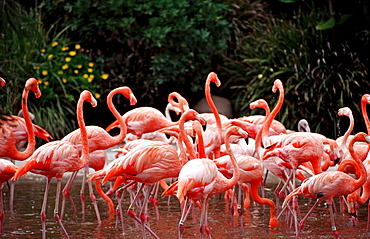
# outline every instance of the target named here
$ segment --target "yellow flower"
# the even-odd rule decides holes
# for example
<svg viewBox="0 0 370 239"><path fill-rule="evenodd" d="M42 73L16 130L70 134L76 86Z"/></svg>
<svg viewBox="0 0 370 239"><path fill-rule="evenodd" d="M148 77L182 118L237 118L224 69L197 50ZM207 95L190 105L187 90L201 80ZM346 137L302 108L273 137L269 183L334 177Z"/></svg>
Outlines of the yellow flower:
<svg viewBox="0 0 370 239"><path fill-rule="evenodd" d="M84 74L83 76L84 78L88 78L88 74Z"/></svg>
<svg viewBox="0 0 370 239"><path fill-rule="evenodd" d="M62 66L63 71L64 70L68 69L68 65L66 64Z"/></svg>
<svg viewBox="0 0 370 239"><path fill-rule="evenodd" d="M88 68L87 70L89 73L93 72L93 69L92 68Z"/></svg>
<svg viewBox="0 0 370 239"><path fill-rule="evenodd" d="M89 78L94 79L94 75L90 74L89 77Z"/></svg>
<svg viewBox="0 0 370 239"><path fill-rule="evenodd" d="M98 99L102 96L98 93L95 93L95 98Z"/></svg>
<svg viewBox="0 0 370 239"><path fill-rule="evenodd" d="M61 70L56 73L59 75L63 75L63 70L62 72Z"/></svg>
<svg viewBox="0 0 370 239"><path fill-rule="evenodd" d="M80 72L78 70L74 70L74 73L77 74Z"/></svg>
<svg viewBox="0 0 370 239"><path fill-rule="evenodd" d="M88 64L89 67L93 67L94 65L95 64L91 62L89 63Z"/></svg>
<svg viewBox="0 0 370 239"><path fill-rule="evenodd" d="M75 49L80 49L81 48L80 44L76 44L75 47Z"/></svg>
<svg viewBox="0 0 370 239"><path fill-rule="evenodd" d="M88 80L87 78L88 82L90 82L91 83L93 79L94 78L88 78Z"/></svg>
<svg viewBox="0 0 370 239"><path fill-rule="evenodd" d="M44 85L48 86L50 84L48 83L50 82L46 81L45 80Z"/></svg>
<svg viewBox="0 0 370 239"><path fill-rule="evenodd" d="M102 76L102 79L106 80L109 76L109 74L102 74L101 78Z"/></svg>
<svg viewBox="0 0 370 239"><path fill-rule="evenodd" d="M64 47L63 46L62 51L66 51L69 50L69 47Z"/></svg>
<svg viewBox="0 0 370 239"><path fill-rule="evenodd" d="M71 58L70 57L66 57L65 60L66 62L70 62L71 60Z"/></svg>
<svg viewBox="0 0 370 239"><path fill-rule="evenodd" d="M48 75L48 71L44 70L42 71L42 75Z"/></svg>
<svg viewBox="0 0 370 239"><path fill-rule="evenodd" d="M45 53L43 52L47 51L45 49L41 49L41 52Z"/></svg>
<svg viewBox="0 0 370 239"><path fill-rule="evenodd" d="M63 78L62 81L63 83L67 83L67 79Z"/></svg>
<svg viewBox="0 0 370 239"><path fill-rule="evenodd" d="M83 66L81 65L77 65L77 68L81 69Z"/></svg>
<svg viewBox="0 0 370 239"><path fill-rule="evenodd" d="M53 54L51 54L47 57L49 58L53 58Z"/></svg>
<svg viewBox="0 0 370 239"><path fill-rule="evenodd" d="M75 56L76 55L76 51L70 51L69 54L71 56Z"/></svg>
<svg viewBox="0 0 370 239"><path fill-rule="evenodd" d="M40 84L44 83L43 82L43 81L39 79L38 82Z"/></svg>
<svg viewBox="0 0 370 239"><path fill-rule="evenodd" d="M263 76L263 74L259 74L258 77L258 79L261 79Z"/></svg>
<svg viewBox="0 0 370 239"><path fill-rule="evenodd" d="M52 45L52 47L54 47L58 45L58 42L53 42Z"/></svg>

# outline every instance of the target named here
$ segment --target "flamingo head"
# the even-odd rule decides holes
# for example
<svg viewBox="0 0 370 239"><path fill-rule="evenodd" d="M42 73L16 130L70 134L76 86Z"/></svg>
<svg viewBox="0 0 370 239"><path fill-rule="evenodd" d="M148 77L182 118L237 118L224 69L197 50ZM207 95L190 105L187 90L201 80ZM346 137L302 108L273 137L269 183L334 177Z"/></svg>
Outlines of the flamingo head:
<svg viewBox="0 0 370 239"><path fill-rule="evenodd" d="M38 81L34 78L29 78L26 82L25 88L26 90L30 90L34 92L37 99L38 98L42 96L40 95L42 95L38 85Z"/></svg>

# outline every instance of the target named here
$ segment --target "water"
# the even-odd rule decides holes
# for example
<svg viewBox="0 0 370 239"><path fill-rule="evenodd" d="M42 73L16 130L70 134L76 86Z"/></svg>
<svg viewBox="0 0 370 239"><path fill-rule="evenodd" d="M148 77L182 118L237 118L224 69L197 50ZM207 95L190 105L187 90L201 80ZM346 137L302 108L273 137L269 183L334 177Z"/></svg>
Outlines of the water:
<svg viewBox="0 0 370 239"><path fill-rule="evenodd" d="M286 224L284 216L279 219L280 226L273 230L268 227L269 211L268 206L254 205L252 200L250 209L245 211L240 225L237 215L233 217L234 227L232 225L232 218L222 194L211 197L209 208L209 224L212 236L216 239L231 238L235 239L248 238L295 238L295 230ZM3 238L42 238L41 232L40 213L45 185L45 177L29 173L27 178L22 178L16 182L14 208L14 213L9 212L9 188L5 185L3 192L5 212L4 221L4 233ZM96 216L86 189L86 212L84 218L81 212L74 215L71 205L67 201L66 213L63 220L65 226L71 238L142 238L140 227L136 227L132 219L124 214L125 232L124 237L120 228L116 228L114 215L109 216L108 208L103 200L97 196L102 220L101 226L97 224ZM167 198L159 198L160 220L156 220L155 213L152 206L149 207L150 218L150 227L160 238L167 239L177 238L177 228L180 215L179 201L173 196L168 204ZM320 204L308 219L303 229L301 238L333 238L331 231L329 212L325 204ZM366 231L367 213L367 205L360 205L359 222L357 226L353 226L348 214L341 215L338 211L335 219L340 238L370 238L370 234ZM63 238L63 234L58 224L53 218L53 213L56 185L53 179L50 190L47 211L47 238ZM194 219L190 214L185 224L184 238L199 238L199 209L194 209ZM78 176L71 192L78 210L82 209L79 194L82 176ZM300 196L299 201L301 213L305 214L314 201L310 201ZM277 185L269 182L266 186L266 193L267 197L275 200L272 190ZM127 210L129 200L126 196L123 208ZM335 201L338 209L338 200ZM67 181L67 176L63 182Z"/></svg>

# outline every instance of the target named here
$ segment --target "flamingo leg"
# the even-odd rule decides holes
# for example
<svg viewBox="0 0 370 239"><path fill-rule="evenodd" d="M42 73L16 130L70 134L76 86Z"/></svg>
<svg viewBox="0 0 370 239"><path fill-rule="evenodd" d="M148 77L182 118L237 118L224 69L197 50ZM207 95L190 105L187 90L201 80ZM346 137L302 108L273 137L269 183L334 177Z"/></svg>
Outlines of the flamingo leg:
<svg viewBox="0 0 370 239"><path fill-rule="evenodd" d="M45 189L43 202L41 212L40 214L42 226L42 238L45 239L46 239L46 207L48 195L51 179L48 178L47 180Z"/></svg>
<svg viewBox="0 0 370 239"><path fill-rule="evenodd" d="M15 181L11 180L10 181L10 191L9 206L9 210L12 214L14 211L14 202L15 186Z"/></svg>
<svg viewBox="0 0 370 239"><path fill-rule="evenodd" d="M62 199L62 203L60 217L61 221L63 219L65 208L65 203L67 196L71 204L75 214L77 213L77 210L74 202L70 194L70 189L73 182L77 174L77 172L73 172L67 182L62 192L63 196Z"/></svg>
<svg viewBox="0 0 370 239"><path fill-rule="evenodd" d="M181 209L182 210L181 217L179 223L178 229L179 239L183 238L182 237L183 232L185 228L184 225L184 223L189 213L192 206L193 206L192 202L189 206L187 210L186 207L188 203L188 199L189 198L185 197L185 201L182 206Z"/></svg>
<svg viewBox="0 0 370 239"><path fill-rule="evenodd" d="M157 220L160 220L160 215L158 205L158 194L159 186L159 182L156 182L153 187L153 189L150 195L149 200L152 204L155 210L156 214Z"/></svg>
<svg viewBox="0 0 370 239"><path fill-rule="evenodd" d="M128 211L127 209L127 214L131 217L136 221L143 225L144 228L155 238L159 238L145 223L143 224L141 219L137 216L133 210L133 206L142 190L145 184L141 184L139 189L133 199L130 205Z"/></svg>
<svg viewBox="0 0 370 239"><path fill-rule="evenodd" d="M59 201L61 189L61 178L59 179L57 179L57 189L55 203L54 213L54 217L59 224L66 238L70 238L62 222L62 221L59 216L58 211L59 205Z"/></svg>
<svg viewBox="0 0 370 239"><path fill-rule="evenodd" d="M321 201L318 198L315 203L306 214L303 219L299 222L299 227L297 232L296 230L296 238L299 238L301 231L304 225L305 221L312 212Z"/></svg>
<svg viewBox="0 0 370 239"><path fill-rule="evenodd" d="M85 215L85 184L87 175L88 165L86 165L84 169L83 175L82 184L80 192L81 205L82 209L82 216L84 219Z"/></svg>
<svg viewBox="0 0 370 239"><path fill-rule="evenodd" d="M338 232L336 228L334 216L333 209L332 201L331 199L329 203L328 201L328 204L330 215L331 220L332 232L335 237L336 238L338 239L339 237L339 236Z"/></svg>
<svg viewBox="0 0 370 239"><path fill-rule="evenodd" d="M89 189L90 197L92 201L94 207L98 222L98 224L101 224L101 219L98 206L97 203L96 197L95 197L92 186L92 182L90 181L88 181L88 185Z"/></svg>
<svg viewBox="0 0 370 239"><path fill-rule="evenodd" d="M125 235L124 224L123 212L122 207L122 202L124 197L125 191L126 190L122 190L121 197L120 194L121 190L117 190L116 193L116 197L118 205L118 207L116 215L116 228L118 228L118 223L119 219L117 218L120 218L121 222L122 234Z"/></svg>

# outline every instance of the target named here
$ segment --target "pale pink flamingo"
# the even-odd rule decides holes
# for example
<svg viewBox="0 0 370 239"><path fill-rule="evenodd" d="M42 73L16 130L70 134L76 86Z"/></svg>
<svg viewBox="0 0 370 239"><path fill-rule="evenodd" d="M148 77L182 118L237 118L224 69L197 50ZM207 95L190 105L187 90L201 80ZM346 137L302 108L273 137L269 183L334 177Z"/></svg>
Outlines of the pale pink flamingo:
<svg viewBox="0 0 370 239"><path fill-rule="evenodd" d="M82 148L82 154L76 145L66 141L53 141L45 144L36 149L29 159L25 161L23 165L18 170L12 179L17 180L23 175L29 172L44 175L47 179L43 203L41 211L42 232L43 238L46 238L46 210L49 187L52 178L56 177L57 181L57 186L54 213L54 217L59 224L67 238L70 238L59 216L58 209L62 178L65 172L74 172L84 168L88 161L89 149L88 144L87 133L83 116L83 103L86 101L91 103L94 108L98 103L89 91L86 90L81 93L77 105L77 114L78 124L81 130Z"/></svg>
<svg viewBox="0 0 370 239"><path fill-rule="evenodd" d="M370 136L362 132L355 135L351 140L349 144L348 150L354 161L355 169L359 178L355 179L349 175L340 171L329 171L320 173L313 176L302 182L302 184L289 194L285 199L283 203L283 208L291 198L295 196L302 195L305 197L313 198L317 198L316 202L299 223L299 228L296 233L296 238L298 238L306 219L321 201L327 201L330 213L332 231L335 237L339 239L339 235L335 225L333 210L333 198L347 195L355 191L363 185L366 181L367 175L366 170L362 162L354 151L354 143L360 141L370 143Z"/></svg>
<svg viewBox="0 0 370 239"><path fill-rule="evenodd" d="M130 100L130 105L135 105L137 101L130 87L123 87L119 87L113 90L108 94L107 99L107 104L109 109L115 117L119 123L121 129L119 135L116 136L112 136L106 131L102 128L98 126L86 126L88 140L89 150L90 153L96 150L104 150L119 144L123 141L126 136L127 132L126 125L113 103L113 97L117 94L121 94ZM79 171L75 171L70 177L63 190L62 206L61 213L61 219L64 214L65 202L65 198L68 197L69 198L74 209L75 207L72 199L70 195L70 189L73 182L78 172ZM82 140L81 133L81 129L76 129L64 137L61 141L66 141L70 142L74 144L81 150L81 144ZM86 166L83 181L83 183L80 194L82 205L82 213L84 214L85 210L84 197L85 176L88 170ZM96 211L97 207L95 197L91 197L94 205ZM97 211L98 222L100 223L100 217ZM90 191L90 195L94 195L92 191Z"/></svg>
<svg viewBox="0 0 370 239"><path fill-rule="evenodd" d="M211 196L217 194L227 191L234 186L237 182L240 174L236 160L229 146L227 146L231 159L234 171L233 176L229 179L219 172L215 163L211 160L207 158L197 158L189 160L182 168L178 177L178 181L169 186L162 194L164 196L172 195L177 191L176 195L182 206L182 215L179 224L179 238L182 238L182 235L184 228L183 224L186 218L188 210L186 210L188 199L195 201L202 201L202 210L200 220L200 234L203 239L204 230L210 238L210 232L207 221L207 213L208 201ZM229 142L229 137L232 135L239 135L245 138L248 136L246 132L235 126L231 126L227 131L225 137L225 142Z"/></svg>
<svg viewBox="0 0 370 239"><path fill-rule="evenodd" d="M6 182L11 178L12 178L18 169L18 167L8 160L0 158L0 235L4 234L3 233L3 227L4 211L3 200L2 196L3 194L2 190L5 182Z"/></svg>

